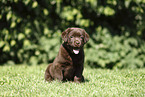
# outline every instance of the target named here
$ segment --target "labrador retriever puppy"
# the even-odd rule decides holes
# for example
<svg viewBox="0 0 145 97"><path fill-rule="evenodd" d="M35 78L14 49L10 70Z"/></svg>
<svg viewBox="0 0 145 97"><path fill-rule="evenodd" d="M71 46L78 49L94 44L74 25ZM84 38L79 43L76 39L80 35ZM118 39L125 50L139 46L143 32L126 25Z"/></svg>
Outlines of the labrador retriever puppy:
<svg viewBox="0 0 145 97"><path fill-rule="evenodd" d="M45 80L48 81L56 80L65 81L73 81L77 83L84 81L84 78L82 74L83 73L84 63L84 52L83 48L84 44L88 42L89 38L89 36L84 29L78 28L68 28L64 32L63 31L61 36L63 41L64 41L62 45L61 45L57 56L53 62L49 64L45 72Z"/></svg>

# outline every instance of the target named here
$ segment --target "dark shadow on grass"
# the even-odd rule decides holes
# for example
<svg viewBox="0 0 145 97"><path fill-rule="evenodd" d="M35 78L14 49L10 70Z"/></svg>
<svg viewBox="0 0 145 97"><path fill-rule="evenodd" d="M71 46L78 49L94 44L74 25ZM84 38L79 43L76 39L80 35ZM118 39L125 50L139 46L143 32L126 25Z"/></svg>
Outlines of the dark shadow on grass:
<svg viewBox="0 0 145 97"><path fill-rule="evenodd" d="M70 82L74 83L76 82L68 80L64 80L62 81L58 81L62 83ZM84 81L80 82L82 83L85 83L90 81L90 80L85 78Z"/></svg>
<svg viewBox="0 0 145 97"><path fill-rule="evenodd" d="M56 81L60 83L65 83L69 82L70 83L76 83L73 81L67 81L69 80L63 81L53 80L51 81L44 81L47 83L54 83L52 82ZM86 79L79 84L83 83L86 83L90 81L91 80Z"/></svg>
<svg viewBox="0 0 145 97"><path fill-rule="evenodd" d="M112 70L114 66L115 63L111 62L105 65L105 67L100 66L100 65L95 62L91 63L92 62L87 63L90 65L87 65L91 68L97 68L104 69L108 69Z"/></svg>
<svg viewBox="0 0 145 97"><path fill-rule="evenodd" d="M89 82L90 80L85 78L83 82L81 83Z"/></svg>

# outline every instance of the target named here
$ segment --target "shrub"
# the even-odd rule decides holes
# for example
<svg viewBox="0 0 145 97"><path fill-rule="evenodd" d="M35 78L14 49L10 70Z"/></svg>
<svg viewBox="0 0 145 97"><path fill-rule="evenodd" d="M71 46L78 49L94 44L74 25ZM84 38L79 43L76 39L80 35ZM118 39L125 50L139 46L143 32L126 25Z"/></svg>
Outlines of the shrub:
<svg viewBox="0 0 145 97"><path fill-rule="evenodd" d="M103 1L97 0L70 0L72 1L62 0L2 0L0 3L1 8L0 13L0 63L3 64L7 63L8 64L20 63L33 64L47 63L52 61L55 57L58 51L58 47L60 46L61 42L60 36L62 31L69 27L80 27L85 29L89 33L90 37L89 43L85 46L86 56L86 60L87 64L93 66L97 66L105 68L136 68L145 66L145 51L144 49L145 45L144 41L145 37L144 33L145 29L145 13L144 15L145 7L145 2L142 0L126 0L122 1L114 0L107 0Z"/></svg>
<svg viewBox="0 0 145 97"><path fill-rule="evenodd" d="M86 60L87 64L89 64L94 67L94 66L99 67L106 68L139 68L144 67L145 59L145 58L143 58L145 51L144 49L145 43L140 43L137 39L133 37L123 36L117 36L119 35L112 36L107 29L107 28L98 27L96 30L96 33L93 33L92 38L91 38L87 48L85 52L86 52Z"/></svg>

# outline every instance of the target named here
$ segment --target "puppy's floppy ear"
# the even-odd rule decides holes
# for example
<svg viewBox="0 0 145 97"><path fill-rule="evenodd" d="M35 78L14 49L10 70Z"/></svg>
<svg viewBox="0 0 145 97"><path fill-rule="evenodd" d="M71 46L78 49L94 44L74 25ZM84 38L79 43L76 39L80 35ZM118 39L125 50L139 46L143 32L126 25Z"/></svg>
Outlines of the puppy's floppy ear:
<svg viewBox="0 0 145 97"><path fill-rule="evenodd" d="M89 40L89 36L85 30L84 31L84 36L85 34L84 39L84 43L87 43Z"/></svg>
<svg viewBox="0 0 145 97"><path fill-rule="evenodd" d="M68 34L71 30L71 28L66 29L64 32L63 31L61 36L63 38L61 39L65 41L63 42L67 42L68 36Z"/></svg>

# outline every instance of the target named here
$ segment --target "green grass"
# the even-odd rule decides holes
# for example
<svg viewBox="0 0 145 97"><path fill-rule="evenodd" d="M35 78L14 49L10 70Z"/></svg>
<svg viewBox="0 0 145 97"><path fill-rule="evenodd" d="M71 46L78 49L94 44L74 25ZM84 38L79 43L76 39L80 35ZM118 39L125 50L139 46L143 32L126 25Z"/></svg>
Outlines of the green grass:
<svg viewBox="0 0 145 97"><path fill-rule="evenodd" d="M64 82L64 83L57 81L49 82L45 82L44 79L44 73L47 66L45 65L35 66L31 66L22 65L18 66L0 66L0 97L3 96L28 96L35 97L33 96L56 97L101 97L99 96L108 97L113 97L111 96L120 97L128 97L132 96L137 97L144 97L145 95L145 69L125 70L126 69L120 70L96 69L86 68L85 68L84 72L84 76L86 80L86 82L79 84L71 82Z"/></svg>

